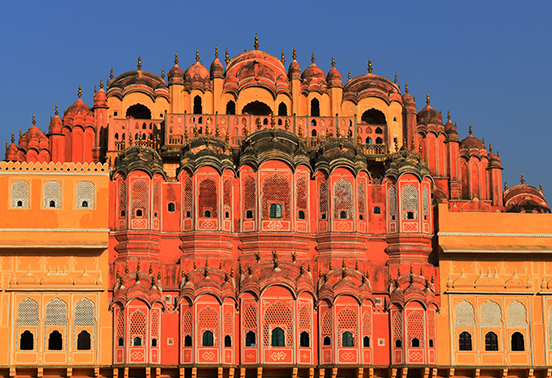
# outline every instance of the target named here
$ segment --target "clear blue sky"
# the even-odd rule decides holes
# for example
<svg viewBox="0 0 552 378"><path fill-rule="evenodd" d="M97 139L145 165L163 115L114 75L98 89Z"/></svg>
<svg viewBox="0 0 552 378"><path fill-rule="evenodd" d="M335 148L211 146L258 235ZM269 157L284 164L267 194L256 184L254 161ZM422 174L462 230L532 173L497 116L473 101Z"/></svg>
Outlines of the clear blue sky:
<svg viewBox="0 0 552 378"><path fill-rule="evenodd" d="M346 77L348 70L354 76L366 73L368 57L372 58L374 73L393 79L396 71L402 89L406 81L420 111L425 104L425 93L430 92L432 106L444 114L450 109L453 122L457 122L460 138L466 137L470 123L475 135L500 152L504 177L510 186L519 182L520 172L524 173L527 184L538 186L542 181L545 194L552 193L552 179L549 153L551 149L552 134L549 114L552 82L552 2L474 1L441 2L419 1L345 1L227 1L223 2L151 1L99 1L77 2L32 1L28 2L0 1L0 70L4 73L0 93L0 142L9 141L11 131L28 130L35 112L38 126L45 132L56 102L63 111L76 100L78 85L82 84L84 101L92 106L93 85L99 85L100 77L107 79L112 66L116 75L136 68L138 54L142 57L143 69L160 75L162 67L169 72L178 51L181 67L192 65L197 48L204 65L210 66L217 44L222 56L226 47L231 56L253 48L254 34L258 33L261 49L279 57L283 49L289 64L294 45L303 70L309 65L311 53L315 52L317 65L327 72L331 67L331 57L335 55L336 67Z"/></svg>

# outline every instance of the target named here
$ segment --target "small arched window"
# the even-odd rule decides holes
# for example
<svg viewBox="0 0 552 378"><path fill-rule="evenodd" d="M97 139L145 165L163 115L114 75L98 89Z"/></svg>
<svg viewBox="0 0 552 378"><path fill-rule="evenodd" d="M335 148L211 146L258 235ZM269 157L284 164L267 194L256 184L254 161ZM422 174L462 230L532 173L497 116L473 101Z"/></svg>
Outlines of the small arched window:
<svg viewBox="0 0 552 378"><path fill-rule="evenodd" d="M224 339L224 346L227 347L231 347L232 345L232 340L230 335L226 335Z"/></svg>
<svg viewBox="0 0 552 378"><path fill-rule="evenodd" d="M498 351L498 338L495 332L488 332L485 336L485 350L488 351Z"/></svg>
<svg viewBox="0 0 552 378"><path fill-rule="evenodd" d="M312 137L316 137L317 135L317 131L314 129L312 129L311 134Z"/></svg>
<svg viewBox="0 0 552 378"><path fill-rule="evenodd" d="M50 200L49 203L49 207L51 208L55 208L56 206L56 202L54 200Z"/></svg>
<svg viewBox="0 0 552 378"><path fill-rule="evenodd" d="M382 138L378 137L376 139L376 144L383 144L383 142Z"/></svg>
<svg viewBox="0 0 552 378"><path fill-rule="evenodd" d="M23 207L23 201L19 200L17 202L17 207Z"/></svg>
<svg viewBox="0 0 552 378"><path fill-rule="evenodd" d="M21 334L20 339L20 350L33 350L34 348L34 335L28 330L27 330Z"/></svg>
<svg viewBox="0 0 552 378"><path fill-rule="evenodd" d="M372 144L372 138L368 137L367 137L365 141L366 144Z"/></svg>
<svg viewBox="0 0 552 378"><path fill-rule="evenodd" d="M203 331L202 342L202 346L206 347L210 347L214 346L214 336L212 331L205 331L204 333Z"/></svg>
<svg viewBox="0 0 552 378"><path fill-rule="evenodd" d="M340 219L347 219L347 212L345 211L341 211L340 214Z"/></svg>
<svg viewBox="0 0 552 378"><path fill-rule="evenodd" d="M383 134L383 132L381 128L379 127L377 127L375 131L376 134Z"/></svg>
<svg viewBox="0 0 552 378"><path fill-rule="evenodd" d="M77 343L77 349L80 350L90 350L91 348L91 335L85 329L78 334Z"/></svg>
<svg viewBox="0 0 552 378"><path fill-rule="evenodd" d="M236 113L236 106L234 101L230 100L227 104L226 109L226 114L229 115L235 115Z"/></svg>
<svg viewBox="0 0 552 378"><path fill-rule="evenodd" d="M252 219L253 217L253 211L251 210L247 210L246 214L246 218L248 219Z"/></svg>
<svg viewBox="0 0 552 378"><path fill-rule="evenodd" d="M410 346L415 347L420 347L420 342L418 338L413 338L411 342L412 345Z"/></svg>
<svg viewBox="0 0 552 378"><path fill-rule="evenodd" d="M246 334L246 347L255 347L256 345L256 337L255 332L251 331L248 331Z"/></svg>
<svg viewBox="0 0 552 378"><path fill-rule="evenodd" d="M184 342L184 346L187 347L191 347L192 345L192 339L190 335L186 335L188 336L185 336Z"/></svg>
<svg viewBox="0 0 552 378"><path fill-rule="evenodd" d="M211 216L211 212L210 210L206 210L204 213L204 217L206 218L210 218Z"/></svg>
<svg viewBox="0 0 552 378"><path fill-rule="evenodd" d="M201 114L203 113L202 108L202 100L200 96L198 95L197 94L194 98L193 113L196 114Z"/></svg>
<svg viewBox="0 0 552 378"><path fill-rule="evenodd" d="M121 336L118 340L118 345L119 347L123 347L124 345L124 340Z"/></svg>
<svg viewBox="0 0 552 378"><path fill-rule="evenodd" d="M342 346L345 347L353 347L354 345L354 339L353 335L350 331L346 331L342 333Z"/></svg>
<svg viewBox="0 0 552 378"><path fill-rule="evenodd" d="M325 336L323 339L323 344L324 346L328 346L331 345L331 338L329 336Z"/></svg>
<svg viewBox="0 0 552 378"><path fill-rule="evenodd" d="M395 347L397 348L401 348L402 346L402 340L398 339L395 342Z"/></svg>
<svg viewBox="0 0 552 378"><path fill-rule="evenodd" d="M170 212L174 212L175 210L175 203L171 203L173 202L169 203L168 204L168 211Z"/></svg>
<svg viewBox="0 0 552 378"><path fill-rule="evenodd" d="M303 347L310 347L310 336L308 332L304 331L300 333L300 346Z"/></svg>
<svg viewBox="0 0 552 378"><path fill-rule="evenodd" d="M133 342L133 346L142 346L142 338L140 337L134 337Z"/></svg>
<svg viewBox="0 0 552 378"><path fill-rule="evenodd" d="M381 214L381 208L379 206L375 206L377 207L374 207L374 214Z"/></svg>
<svg viewBox="0 0 552 378"><path fill-rule="evenodd" d="M143 210L141 209L136 209L136 217L142 217L143 215Z"/></svg>
<svg viewBox="0 0 552 378"><path fill-rule="evenodd" d="M51 332L48 339L48 350L62 350L63 348L63 338L60 332L56 330L52 332Z"/></svg>
<svg viewBox="0 0 552 378"><path fill-rule="evenodd" d="M459 350L462 351L471 351L472 349L472 341L471 334L465 331L459 335Z"/></svg>
<svg viewBox="0 0 552 378"><path fill-rule="evenodd" d="M115 133L115 140L119 140L119 134L117 133Z"/></svg>
<svg viewBox="0 0 552 378"><path fill-rule="evenodd" d="M319 117L320 115L320 105L318 99L315 98L311 100L311 116L315 117Z"/></svg>
<svg viewBox="0 0 552 378"><path fill-rule="evenodd" d="M364 336L363 341L363 347L370 347L370 338L368 336Z"/></svg>
<svg viewBox="0 0 552 378"><path fill-rule="evenodd" d="M88 202L86 201L82 201L81 206L83 208L88 208Z"/></svg>
<svg viewBox="0 0 552 378"><path fill-rule="evenodd" d="M279 327L277 327L272 330L271 346L276 347L284 347L285 345L285 333L283 329Z"/></svg>
<svg viewBox="0 0 552 378"><path fill-rule="evenodd" d="M430 339L429 342L429 347L434 347L434 343L433 339Z"/></svg>
<svg viewBox="0 0 552 378"><path fill-rule="evenodd" d="M302 210L300 210L298 214L298 218L301 220L304 220L305 218L305 212Z"/></svg>
<svg viewBox="0 0 552 378"><path fill-rule="evenodd" d="M285 103L281 102L278 107L278 116L287 116L287 105Z"/></svg>
<svg viewBox="0 0 552 378"><path fill-rule="evenodd" d="M408 211L407 214L407 219L410 219L408 220L414 219L414 213L412 211Z"/></svg>
<svg viewBox="0 0 552 378"><path fill-rule="evenodd" d="M270 218L282 218L282 205L277 203L274 203L270 205Z"/></svg>
<svg viewBox="0 0 552 378"><path fill-rule="evenodd" d="M523 334L519 332L516 332L512 334L511 339L511 350L514 351L524 351L524 338Z"/></svg>
<svg viewBox="0 0 552 378"><path fill-rule="evenodd" d="M229 219L230 218L230 214L229 211L225 211L225 214L224 215L225 219Z"/></svg>
<svg viewBox="0 0 552 378"><path fill-rule="evenodd" d="M312 120L311 122L311 126L317 126L316 120ZM312 135L315 136L317 135Z"/></svg>
<svg viewBox="0 0 552 378"><path fill-rule="evenodd" d="M151 342L151 346L153 347L157 347L158 346L158 342L156 338L153 338Z"/></svg>

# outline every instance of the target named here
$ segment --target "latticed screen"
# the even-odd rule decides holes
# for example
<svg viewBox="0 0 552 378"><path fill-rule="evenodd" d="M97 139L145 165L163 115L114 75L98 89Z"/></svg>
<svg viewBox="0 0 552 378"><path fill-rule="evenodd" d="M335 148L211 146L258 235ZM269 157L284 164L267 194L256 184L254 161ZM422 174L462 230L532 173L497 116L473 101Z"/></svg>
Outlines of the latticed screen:
<svg viewBox="0 0 552 378"><path fill-rule="evenodd" d="M74 326L94 326L95 322L94 309L94 303L87 299L82 299L76 304L75 309Z"/></svg>
<svg viewBox="0 0 552 378"><path fill-rule="evenodd" d="M21 301L18 307L18 313L17 326L38 326L38 303L34 300L30 298L26 298L25 300Z"/></svg>
<svg viewBox="0 0 552 378"><path fill-rule="evenodd" d="M254 215L256 196L256 188L255 181L252 175L245 178L244 189L244 198L243 196L245 217L247 218L247 211L252 211Z"/></svg>
<svg viewBox="0 0 552 378"><path fill-rule="evenodd" d="M457 305L455 309L455 327L475 327L475 314L474 307L468 302L464 300Z"/></svg>
<svg viewBox="0 0 552 378"><path fill-rule="evenodd" d="M365 212L365 205L366 207L365 200L365 186L364 184L361 180L358 184L358 213L360 214L364 214Z"/></svg>
<svg viewBox="0 0 552 378"><path fill-rule="evenodd" d="M337 324L338 334L341 336L343 332L348 331L352 333L353 337L353 346L357 346L357 330L358 328L357 313L353 310L349 308L345 308L340 310L337 314ZM342 346L342 337L338 337L339 346Z"/></svg>
<svg viewBox="0 0 552 378"><path fill-rule="evenodd" d="M159 336L159 315L158 311L153 311L151 315L151 337L154 338L158 338Z"/></svg>
<svg viewBox="0 0 552 378"><path fill-rule="evenodd" d="M193 196L192 191L192 182L190 178L189 177L185 179L184 190L184 217L191 217L192 211Z"/></svg>
<svg viewBox="0 0 552 378"><path fill-rule="evenodd" d="M233 333L233 319L232 312L230 311L226 311L224 315L224 334L227 335L232 335Z"/></svg>
<svg viewBox="0 0 552 378"><path fill-rule="evenodd" d="M148 214L148 208L149 188L148 183L142 179L138 179L132 182L131 191L132 215L132 219L136 218L136 210L140 209L143 213L143 217L147 218Z"/></svg>
<svg viewBox="0 0 552 378"><path fill-rule="evenodd" d="M183 315L182 320L182 330L183 336L191 335L192 333L192 318L190 310L186 310Z"/></svg>
<svg viewBox="0 0 552 378"><path fill-rule="evenodd" d="M393 318L393 341L395 342L398 340L402 340L402 317L400 313L399 312L395 312Z"/></svg>
<svg viewBox="0 0 552 378"><path fill-rule="evenodd" d="M365 311L363 315L363 319L362 328L363 336L371 335L371 328L372 330L371 321L371 315L370 311Z"/></svg>
<svg viewBox="0 0 552 378"><path fill-rule="evenodd" d="M93 209L95 204L94 203L94 183L90 181L80 181L77 185L76 205L76 209L89 208Z"/></svg>
<svg viewBox="0 0 552 378"><path fill-rule="evenodd" d="M271 345L270 340L271 330L276 327L280 327L285 331L286 341L286 346L292 346L294 338L292 311L290 307L279 301L268 306L264 311L263 334L263 341L265 348Z"/></svg>
<svg viewBox="0 0 552 378"><path fill-rule="evenodd" d="M208 217L217 218L217 184L213 179L207 178L201 181L199 185L199 217Z"/></svg>
<svg viewBox="0 0 552 378"><path fill-rule="evenodd" d="M508 306L508 328L526 328L527 323L526 322L526 310L523 304L518 301L515 301Z"/></svg>
<svg viewBox="0 0 552 378"><path fill-rule="evenodd" d="M256 332L257 328L257 313L256 308L254 305L250 304L248 305L247 305L245 309L244 322L244 327L246 332L248 331L252 331Z"/></svg>
<svg viewBox="0 0 552 378"><path fill-rule="evenodd" d="M402 207L403 219L409 219L408 214L409 212L413 213L413 219L418 219L418 195L417 188L412 185L405 185L402 189Z"/></svg>
<svg viewBox="0 0 552 378"><path fill-rule="evenodd" d="M67 304L63 301L57 298L48 302L46 306L45 321L45 325L60 326L67 326Z"/></svg>
<svg viewBox="0 0 552 378"><path fill-rule="evenodd" d="M429 339L434 340L435 338L435 312L433 311L429 311L426 313L428 320L427 322L428 326L428 335Z"/></svg>
<svg viewBox="0 0 552 378"><path fill-rule="evenodd" d="M309 331L311 327L311 312L310 307L308 303L305 303L300 306L299 313L299 328L301 331L305 330Z"/></svg>
<svg viewBox="0 0 552 378"><path fill-rule="evenodd" d="M353 189L352 184L349 180L341 179L334 184L334 219L353 219ZM343 212L345 212L345 217L343 217Z"/></svg>
<svg viewBox="0 0 552 378"><path fill-rule="evenodd" d="M304 176L300 176L297 181L297 209L300 210L307 211L307 180Z"/></svg>
<svg viewBox="0 0 552 378"><path fill-rule="evenodd" d="M412 341L414 338L418 339L418 346L424 346L424 326L423 315L416 311L409 313L407 320L408 344L411 346L417 346L413 345Z"/></svg>
<svg viewBox="0 0 552 378"><path fill-rule="evenodd" d="M327 181L323 180L320 182L319 191L319 204L320 212L322 216L322 219L325 219L326 215L328 212L328 200L329 196L328 187Z"/></svg>
<svg viewBox="0 0 552 378"><path fill-rule="evenodd" d="M499 305L494 302L490 301L482 304L481 307L481 314L480 312L481 320L481 327L501 327L501 310Z"/></svg>
<svg viewBox="0 0 552 378"><path fill-rule="evenodd" d="M61 193L62 195L61 183L57 181L47 181L44 186L44 208L54 208L61 209Z"/></svg>
<svg viewBox="0 0 552 378"><path fill-rule="evenodd" d="M217 310L211 307L205 307L199 311L198 316L198 340L201 340L203 332L207 331L211 331L214 336L214 346L218 346L218 330L219 318Z"/></svg>
<svg viewBox="0 0 552 378"><path fill-rule="evenodd" d="M119 190L119 206L120 214L127 209L127 186L125 181L121 181L120 187Z"/></svg>
<svg viewBox="0 0 552 378"><path fill-rule="evenodd" d="M389 211L390 215L396 215L397 213L397 192L396 187L392 185L392 186L389 187Z"/></svg>
<svg viewBox="0 0 552 378"><path fill-rule="evenodd" d="M29 185L27 181L23 181L19 180L21 181L16 181L12 183L11 190L11 208L29 208Z"/></svg>
<svg viewBox="0 0 552 378"><path fill-rule="evenodd" d="M429 213L429 192L427 187L424 187L423 190L423 212L425 213Z"/></svg>
<svg viewBox="0 0 552 378"><path fill-rule="evenodd" d="M130 337L129 339L131 343L135 337L140 337L142 341L142 345L145 339L146 333L146 316L143 312L139 310L135 310L131 315L130 320Z"/></svg>
<svg viewBox="0 0 552 378"><path fill-rule="evenodd" d="M269 206L274 203L281 205L283 210L281 219L286 220L290 220L290 211L291 193L290 182L284 177L278 174L275 174L266 178L263 183L262 196L262 218L270 218Z"/></svg>
<svg viewBox="0 0 552 378"><path fill-rule="evenodd" d="M226 179L224 180L223 189L223 203L224 209L231 209L232 205L232 183L230 179Z"/></svg>
<svg viewBox="0 0 552 378"><path fill-rule="evenodd" d="M322 321L322 335L325 336L331 336L332 330L332 328L331 315L329 311L327 311L323 314Z"/></svg>
<svg viewBox="0 0 552 378"><path fill-rule="evenodd" d="M160 208L161 197L160 188L160 182L156 181L153 186L153 208L154 214L158 214L159 216Z"/></svg>
<svg viewBox="0 0 552 378"><path fill-rule="evenodd" d="M124 330L124 317L122 313L123 312L118 312L117 319L117 326L116 331L117 335L117 339L122 338L124 338L125 331Z"/></svg>

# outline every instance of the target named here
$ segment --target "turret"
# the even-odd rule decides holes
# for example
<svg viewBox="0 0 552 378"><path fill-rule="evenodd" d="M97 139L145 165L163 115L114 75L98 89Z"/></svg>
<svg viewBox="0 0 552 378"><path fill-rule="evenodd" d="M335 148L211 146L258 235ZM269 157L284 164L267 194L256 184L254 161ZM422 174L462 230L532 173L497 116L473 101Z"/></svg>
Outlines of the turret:
<svg viewBox="0 0 552 378"><path fill-rule="evenodd" d="M106 94L104 90L103 78L101 78L100 83L100 90L94 94L94 106L92 109L94 113L94 120L95 132L94 145L92 155L94 162L99 162L100 157L104 155L101 145L101 135L103 130L107 128L108 124L108 111L107 98Z"/></svg>

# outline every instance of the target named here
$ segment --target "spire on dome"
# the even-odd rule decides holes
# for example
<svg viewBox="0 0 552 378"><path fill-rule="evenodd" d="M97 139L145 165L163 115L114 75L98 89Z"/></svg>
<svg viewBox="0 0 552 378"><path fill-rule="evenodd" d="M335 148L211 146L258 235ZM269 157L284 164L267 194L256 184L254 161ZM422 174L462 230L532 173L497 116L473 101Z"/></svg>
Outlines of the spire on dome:
<svg viewBox="0 0 552 378"><path fill-rule="evenodd" d="M215 51L215 58L218 59L219 54L218 47L219 46L216 46Z"/></svg>
<svg viewBox="0 0 552 378"><path fill-rule="evenodd" d="M348 74L348 80L352 79L351 78L351 72L349 69Z"/></svg>
<svg viewBox="0 0 552 378"><path fill-rule="evenodd" d="M257 33L255 35L255 41L254 46L255 50L258 50L259 49L259 45Z"/></svg>
<svg viewBox="0 0 552 378"><path fill-rule="evenodd" d="M394 83L397 84L398 80L397 72L396 74L395 72Z"/></svg>
<svg viewBox="0 0 552 378"><path fill-rule="evenodd" d="M94 89L94 96L97 92L97 87L95 84Z"/></svg>
<svg viewBox="0 0 552 378"><path fill-rule="evenodd" d="M371 75L373 69L372 66L371 58L369 58L368 67L368 71Z"/></svg>
<svg viewBox="0 0 552 378"><path fill-rule="evenodd" d="M522 185L525 183L524 176L523 172L522 174L521 172L521 180L520 181Z"/></svg>
<svg viewBox="0 0 552 378"><path fill-rule="evenodd" d="M285 55L284 50L282 50L281 57L281 61L284 66L285 64Z"/></svg>
<svg viewBox="0 0 552 378"><path fill-rule="evenodd" d="M141 70L142 66L142 63L140 55L138 59L138 64L137 66L138 70Z"/></svg>
<svg viewBox="0 0 552 378"><path fill-rule="evenodd" d="M335 66L335 60L333 55L332 57L332 62L331 63L333 69Z"/></svg>
<svg viewBox="0 0 552 378"><path fill-rule="evenodd" d="M58 106L56 103L55 110L55 114L57 117L59 113L58 109Z"/></svg>
<svg viewBox="0 0 552 378"><path fill-rule="evenodd" d="M451 116L450 115L450 111L448 109L447 114L447 118L450 122Z"/></svg>
<svg viewBox="0 0 552 378"><path fill-rule="evenodd" d="M225 62L227 66L229 63L229 59L230 61L228 51L226 48L225 57Z"/></svg>
<svg viewBox="0 0 552 378"><path fill-rule="evenodd" d="M178 63L178 55L179 54L175 53L175 59L174 62L176 66Z"/></svg>
<svg viewBox="0 0 552 378"><path fill-rule="evenodd" d="M541 193L543 192L543 188L542 183L541 181L540 186L539 188Z"/></svg>
<svg viewBox="0 0 552 378"><path fill-rule="evenodd" d="M78 94L78 98L80 99L82 95L81 85L79 85Z"/></svg>
<svg viewBox="0 0 552 378"><path fill-rule="evenodd" d="M315 56L314 52L312 52L311 61L314 65L315 62Z"/></svg>
<svg viewBox="0 0 552 378"><path fill-rule="evenodd" d="M297 55L296 54L296 47L294 46L293 52L292 56L293 60L296 60Z"/></svg>
<svg viewBox="0 0 552 378"><path fill-rule="evenodd" d="M426 103L429 107L430 103L430 97L429 92L427 92L426 97Z"/></svg>
<svg viewBox="0 0 552 378"><path fill-rule="evenodd" d="M405 81L405 93L408 93L408 85Z"/></svg>
<svg viewBox="0 0 552 378"><path fill-rule="evenodd" d="M490 143L489 146L489 152L492 152L492 143Z"/></svg>
<svg viewBox="0 0 552 378"><path fill-rule="evenodd" d="M472 135L472 127L470 123L469 128L469 135Z"/></svg>
<svg viewBox="0 0 552 378"><path fill-rule="evenodd" d="M165 75L165 73L164 68L163 66L162 71L161 77L164 81Z"/></svg>
<svg viewBox="0 0 552 378"><path fill-rule="evenodd" d="M103 89L104 86L103 81L103 77L101 77L100 84L100 89Z"/></svg>
<svg viewBox="0 0 552 378"><path fill-rule="evenodd" d="M11 139L11 143L14 143L15 142L15 138L13 130L12 132Z"/></svg>
<svg viewBox="0 0 552 378"><path fill-rule="evenodd" d="M33 126L37 125L36 124L35 114L33 112L32 121Z"/></svg>
<svg viewBox="0 0 552 378"><path fill-rule="evenodd" d="M504 186L504 190L505 192L508 188L507 181L505 181Z"/></svg>
<svg viewBox="0 0 552 378"><path fill-rule="evenodd" d="M113 81L113 66L110 71L110 81Z"/></svg>
<svg viewBox="0 0 552 378"><path fill-rule="evenodd" d="M195 56L196 62L199 62L199 51L200 50L196 49L196 54Z"/></svg>

